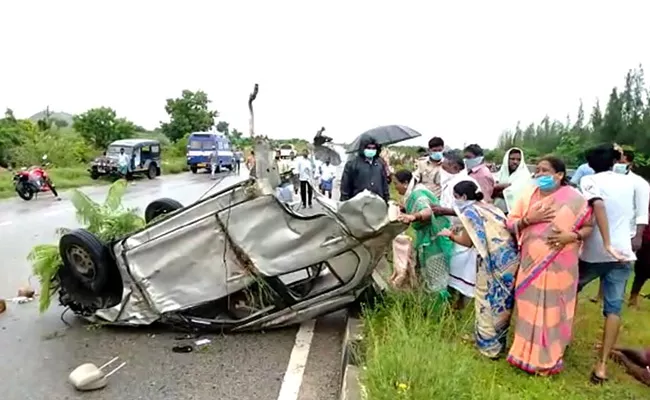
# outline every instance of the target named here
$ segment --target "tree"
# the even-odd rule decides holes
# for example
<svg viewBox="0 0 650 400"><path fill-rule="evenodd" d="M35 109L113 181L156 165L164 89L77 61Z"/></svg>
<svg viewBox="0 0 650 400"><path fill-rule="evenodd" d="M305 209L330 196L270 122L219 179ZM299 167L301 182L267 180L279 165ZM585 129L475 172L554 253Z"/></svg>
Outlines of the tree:
<svg viewBox="0 0 650 400"><path fill-rule="evenodd" d="M16 119L11 109L7 108L5 112L5 117L0 120L0 166L6 168L10 165L11 159L11 151L14 147L19 145L21 140L21 126Z"/></svg>
<svg viewBox="0 0 650 400"><path fill-rule="evenodd" d="M123 118L117 118L116 113L112 108L105 107L91 109L80 115L73 117L73 128L80 133L85 140L97 148L104 149L113 141L132 137L136 131L136 126L131 122Z"/></svg>
<svg viewBox="0 0 650 400"><path fill-rule="evenodd" d="M229 127L229 123L224 121L219 121L217 124L216 128L218 132L220 132L227 136L231 135L230 134Z"/></svg>
<svg viewBox="0 0 650 400"><path fill-rule="evenodd" d="M166 100L165 110L169 116L170 122L161 122L161 126L162 132L174 142L182 138L189 133L206 131L214 126L214 121L219 115L216 110L213 111L208 108L210 101L205 92L201 91L194 92L184 89L180 98Z"/></svg>

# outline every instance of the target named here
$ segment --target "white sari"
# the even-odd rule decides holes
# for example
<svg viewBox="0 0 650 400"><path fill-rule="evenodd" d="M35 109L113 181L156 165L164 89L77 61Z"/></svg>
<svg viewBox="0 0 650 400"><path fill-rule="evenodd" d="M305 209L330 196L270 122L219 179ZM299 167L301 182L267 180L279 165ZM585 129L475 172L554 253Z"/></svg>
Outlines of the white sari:
<svg viewBox="0 0 650 400"><path fill-rule="evenodd" d="M477 264L477 252L472 246L470 248L454 243L453 253L450 262L450 269L449 286L455 289L462 294L467 297L473 298L476 280ZM472 181L479 187L478 182L467 174L468 173L464 170L454 175L441 170L441 206L447 208L453 208L454 204L453 187L458 183L464 181ZM449 218L453 226L461 226L460 220L455 216Z"/></svg>

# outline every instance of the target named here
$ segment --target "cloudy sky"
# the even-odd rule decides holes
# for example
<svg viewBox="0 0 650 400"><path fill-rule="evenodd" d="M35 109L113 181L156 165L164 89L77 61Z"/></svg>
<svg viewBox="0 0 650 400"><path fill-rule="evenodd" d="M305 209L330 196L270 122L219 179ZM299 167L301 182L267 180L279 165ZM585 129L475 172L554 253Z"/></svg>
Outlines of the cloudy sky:
<svg viewBox="0 0 650 400"><path fill-rule="evenodd" d="M438 134L454 147L475 142L487 147L494 146L500 132L517 124L540 120L545 114L563 120L570 111L574 116L581 98L590 107L598 96L604 101L612 86L621 84L627 70L641 64L650 65L648 20L650 1L515 0L434 1L331 0L327 1L227 1L25 0L0 2L0 49L0 110L10 106L18 116L27 117L49 105L52 110L79 113L91 107L111 106L121 115L151 129L165 119L164 99L178 96L183 89L206 91L223 119L242 132L248 129L247 97L256 81L261 87L256 104L256 131L274 137L311 137L321 125L338 141L348 141L363 131L381 124L406 124L423 133L422 141Z"/></svg>

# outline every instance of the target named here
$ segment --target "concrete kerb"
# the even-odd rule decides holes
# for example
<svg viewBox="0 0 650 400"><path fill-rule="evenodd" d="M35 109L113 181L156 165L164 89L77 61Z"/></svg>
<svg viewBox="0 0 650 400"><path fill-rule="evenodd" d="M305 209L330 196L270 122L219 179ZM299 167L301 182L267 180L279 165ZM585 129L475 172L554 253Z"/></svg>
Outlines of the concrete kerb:
<svg viewBox="0 0 650 400"><path fill-rule="evenodd" d="M340 400L358 400L367 398L363 386L360 381L361 363L360 353L362 352L363 330L362 320L355 315L348 315L343 341L342 356L342 365L340 395ZM382 258L378 264L372 276L373 284L373 290L376 292L384 292L389 286L384 277L390 269L390 265L385 258Z"/></svg>

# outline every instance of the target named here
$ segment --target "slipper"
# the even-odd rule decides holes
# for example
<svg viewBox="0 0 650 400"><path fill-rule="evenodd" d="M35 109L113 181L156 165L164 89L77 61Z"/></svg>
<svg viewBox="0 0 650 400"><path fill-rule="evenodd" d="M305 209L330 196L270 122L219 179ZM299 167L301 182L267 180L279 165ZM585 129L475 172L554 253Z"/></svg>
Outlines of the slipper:
<svg viewBox="0 0 650 400"><path fill-rule="evenodd" d="M595 371L592 371L591 375L590 380L591 383L597 385L605 383L609 379L606 377L601 377L596 374Z"/></svg>
<svg viewBox="0 0 650 400"><path fill-rule="evenodd" d="M185 346L174 346L172 349L173 352L178 353L189 353L193 351L193 347L191 346L187 345Z"/></svg>

